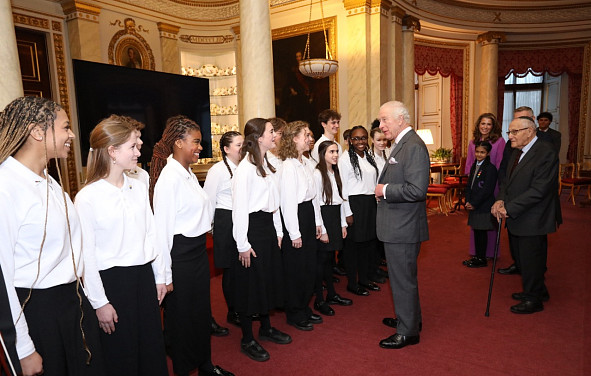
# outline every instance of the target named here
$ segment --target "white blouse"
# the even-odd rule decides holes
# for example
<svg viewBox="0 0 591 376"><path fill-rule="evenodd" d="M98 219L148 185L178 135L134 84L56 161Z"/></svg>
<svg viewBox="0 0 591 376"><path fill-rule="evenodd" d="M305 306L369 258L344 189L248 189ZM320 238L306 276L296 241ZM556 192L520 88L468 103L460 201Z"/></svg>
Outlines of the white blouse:
<svg viewBox="0 0 591 376"><path fill-rule="evenodd" d="M340 157L338 162L340 174L343 185L346 185L346 188L348 196L355 195L374 195L377 182L377 176L376 169L368 162L366 157L361 157L357 156L361 173L361 177L355 175L350 159L349 154L347 153Z"/></svg>
<svg viewBox="0 0 591 376"><path fill-rule="evenodd" d="M20 360L36 351L28 332L28 328L25 316L21 314L21 307L15 288L29 288L44 289L73 282L76 278L74 271L72 256L77 267L78 275L82 277L83 267L81 256L82 242L79 218L72 202L66 193L67 213L67 221L61 186L52 178L44 179L10 156L0 166L0 263L3 273L11 311L16 330L16 346ZM44 225L46 236L41 254L40 250L44 233ZM38 258L41 263L38 270ZM70 235L68 232L69 221Z"/></svg>
<svg viewBox="0 0 591 376"><path fill-rule="evenodd" d="M186 169L170 155L167 159L167 164L162 170L154 189L153 205L154 209L154 217L156 228L156 240L158 249L164 256L166 272L166 284L172 283L171 258L170 252L172 248L174 235L179 234L188 237L197 237L210 230L214 211L208 196L200 185L196 176L190 169Z"/></svg>
<svg viewBox="0 0 591 376"><path fill-rule="evenodd" d="M232 197L233 209L232 213L233 225L233 235L239 252L246 252L252 247L248 240L249 214L259 211L273 213L274 226L278 237L283 237L281 220L279 211L280 199L277 183L273 173L268 170L265 163L266 178L258 174L256 166L249 161L247 154L237 167L232 183Z"/></svg>
<svg viewBox="0 0 591 376"><path fill-rule="evenodd" d="M142 182L143 183L148 187L150 186L150 178L149 173L140 167L139 167L134 168L134 169L126 171L125 174L130 178L132 178Z"/></svg>
<svg viewBox="0 0 591 376"><path fill-rule="evenodd" d="M75 199L75 206L79 214L83 236L83 253L85 265L84 281L90 303L96 310L109 302L104 290L99 271L118 266L134 266L143 265L151 262L156 284L165 284L165 264L162 256L155 247L155 232L153 215L150 208L148 196L148 188L142 183L135 179L130 179L124 174L124 184L120 189L103 179L92 183L84 187L77 195Z"/></svg>
<svg viewBox="0 0 591 376"><path fill-rule="evenodd" d="M317 165L318 161L319 163L319 157L318 152L319 146L322 142L327 141L331 141L323 134L315 143L313 150L309 153ZM341 145L335 140L336 145L337 143L339 158L343 153Z"/></svg>
<svg viewBox="0 0 591 376"><path fill-rule="evenodd" d="M224 161L222 160L212 166L209 170L203 187L211 202L212 207L223 209L232 210L232 178ZM231 160L227 159L228 165L234 174L237 167Z"/></svg>
<svg viewBox="0 0 591 376"><path fill-rule="evenodd" d="M334 173L329 171L328 172L329 179L331 183L332 193L332 202L327 202L325 199L323 187L322 176L319 170L317 168L314 173L314 178L316 186L317 192L315 200L318 206L331 205L340 205L341 223L341 227L347 227L346 219L345 206L343 204L345 201L341 196L338 191L338 187L336 181ZM326 231L323 224L323 233ZM344 197L344 190L343 195Z"/></svg>
<svg viewBox="0 0 591 376"><path fill-rule="evenodd" d="M270 151L267 151L266 155L267 159L271 165L275 168L276 172L274 173L278 173L281 169L282 165L282 161L278 156L274 154Z"/></svg>
<svg viewBox="0 0 591 376"><path fill-rule="evenodd" d="M285 225L291 240L297 239L301 237L298 218L298 204L303 202L312 200L316 195L316 187L312 171L310 167L311 163L308 159L303 158L301 163L298 159L293 158L289 158L283 161L280 179L281 205L281 211ZM319 207L314 210L316 226L322 226L322 219Z"/></svg>
<svg viewBox="0 0 591 376"><path fill-rule="evenodd" d="M388 147L384 151L386 157L385 159L382 154L381 152L376 150L373 152L373 156L377 166L380 175L386 163L386 158L390 157L389 156L391 151Z"/></svg>

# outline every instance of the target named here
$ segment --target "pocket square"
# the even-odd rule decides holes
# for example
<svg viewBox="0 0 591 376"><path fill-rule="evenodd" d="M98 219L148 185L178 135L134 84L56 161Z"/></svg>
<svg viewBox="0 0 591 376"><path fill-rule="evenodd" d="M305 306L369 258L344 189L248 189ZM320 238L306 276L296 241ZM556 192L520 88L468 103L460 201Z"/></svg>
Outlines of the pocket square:
<svg viewBox="0 0 591 376"><path fill-rule="evenodd" d="M397 164L398 162L394 157L391 157L388 159L388 163L391 164Z"/></svg>

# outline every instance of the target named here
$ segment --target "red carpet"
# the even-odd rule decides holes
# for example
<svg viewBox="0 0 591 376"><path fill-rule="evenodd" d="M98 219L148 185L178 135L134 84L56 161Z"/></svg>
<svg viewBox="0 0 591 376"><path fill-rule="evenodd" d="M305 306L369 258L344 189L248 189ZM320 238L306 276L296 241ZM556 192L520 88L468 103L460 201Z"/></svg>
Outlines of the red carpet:
<svg viewBox="0 0 591 376"><path fill-rule="evenodd" d="M399 350L385 350L378 347L379 340L393 334L393 330L381 324L382 317L393 316L393 305L388 283L382 286L382 290L367 297L352 296L345 291L345 276L336 286L338 293L354 300L352 307L335 306L336 316L328 317L311 332L301 332L286 324L282 312L271 315L272 325L292 335L294 343L282 346L266 342L260 342L271 353L271 359L263 363L254 362L239 352L240 330L232 326L228 337L212 338L212 361L240 376L257 375L518 375L591 375L591 327L589 323L591 310L591 253L591 209L571 206L562 195L564 223L558 232L549 236L547 284L551 297L543 312L530 315L514 315L508 309L515 303L510 294L521 290L520 277L496 274L490 313L490 317L484 317L491 267L472 270L460 265L467 256L468 231L466 211L448 216L434 215L429 217L431 240L423 244L419 262L419 274L424 325L420 344ZM221 276L212 279L212 306L214 317L225 326L226 309L221 292ZM506 231L502 231L501 255L497 266L507 267L510 263ZM255 335L258 330L258 323L254 323Z"/></svg>

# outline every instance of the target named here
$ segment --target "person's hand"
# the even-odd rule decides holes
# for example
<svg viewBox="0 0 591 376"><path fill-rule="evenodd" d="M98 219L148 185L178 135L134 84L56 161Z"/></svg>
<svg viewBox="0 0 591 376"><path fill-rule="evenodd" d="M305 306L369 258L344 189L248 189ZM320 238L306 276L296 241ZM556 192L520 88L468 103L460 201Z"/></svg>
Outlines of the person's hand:
<svg viewBox="0 0 591 376"><path fill-rule="evenodd" d="M347 236L347 227L342 227L342 237L344 240Z"/></svg>
<svg viewBox="0 0 591 376"><path fill-rule="evenodd" d="M375 190L375 196L378 202L384 195L383 190L384 184L377 184Z"/></svg>
<svg viewBox="0 0 591 376"><path fill-rule="evenodd" d="M277 236L279 237L277 237L278 241L278 245L281 250L282 244L282 237Z"/></svg>
<svg viewBox="0 0 591 376"><path fill-rule="evenodd" d="M474 210L474 207L470 204L472 203L467 202L465 206L466 210Z"/></svg>
<svg viewBox="0 0 591 376"><path fill-rule="evenodd" d="M167 288L166 284L156 284L156 286L158 301L159 305L161 304L164 298L168 291Z"/></svg>
<svg viewBox="0 0 591 376"><path fill-rule="evenodd" d="M329 242L329 238L327 233L323 234L322 234L319 239L322 243L327 243Z"/></svg>
<svg viewBox="0 0 591 376"><path fill-rule="evenodd" d="M166 285L167 293L169 293L173 291L174 290L173 285L173 283L169 283L171 284Z"/></svg>
<svg viewBox="0 0 591 376"><path fill-rule="evenodd" d="M115 325L118 321L118 317L116 311L113 306L109 303L108 303L102 307L101 307L96 310L96 314L99 322L99 326L105 333L110 334L115 331Z"/></svg>
<svg viewBox="0 0 591 376"><path fill-rule="evenodd" d="M20 363L22 371L22 376L35 376L43 374L43 362L42 358L39 353L35 352L22 359L20 359Z"/></svg>
<svg viewBox="0 0 591 376"><path fill-rule="evenodd" d="M497 216L499 209L504 207L504 201L500 200L497 200L493 205L491 208L491 214L496 217L498 217Z"/></svg>
<svg viewBox="0 0 591 376"><path fill-rule="evenodd" d="M297 249L302 247L302 241L301 237L294 240L292 240L292 247Z"/></svg>
<svg viewBox="0 0 591 376"><path fill-rule="evenodd" d="M346 217L346 222L348 226L354 225L353 224L354 222L353 215L351 215Z"/></svg>
<svg viewBox="0 0 591 376"><path fill-rule="evenodd" d="M247 268L251 266L251 254L253 258L254 257L257 257L255 251L251 248L247 251L243 252L239 252L239 259L243 267Z"/></svg>
<svg viewBox="0 0 591 376"><path fill-rule="evenodd" d="M316 239L320 239L322 235L322 227L320 226L316 226Z"/></svg>

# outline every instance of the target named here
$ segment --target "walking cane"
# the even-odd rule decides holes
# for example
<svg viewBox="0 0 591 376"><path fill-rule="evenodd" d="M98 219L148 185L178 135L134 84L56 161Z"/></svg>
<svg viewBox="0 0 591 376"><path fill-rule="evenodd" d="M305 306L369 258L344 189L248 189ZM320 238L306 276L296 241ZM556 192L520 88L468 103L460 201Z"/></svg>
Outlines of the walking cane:
<svg viewBox="0 0 591 376"><path fill-rule="evenodd" d="M500 218L498 224L498 228L494 253L493 262L489 287L487 303L485 315L487 317L489 317L489 311L492 293L496 264L498 254L500 239L501 230L502 218Z"/></svg>

